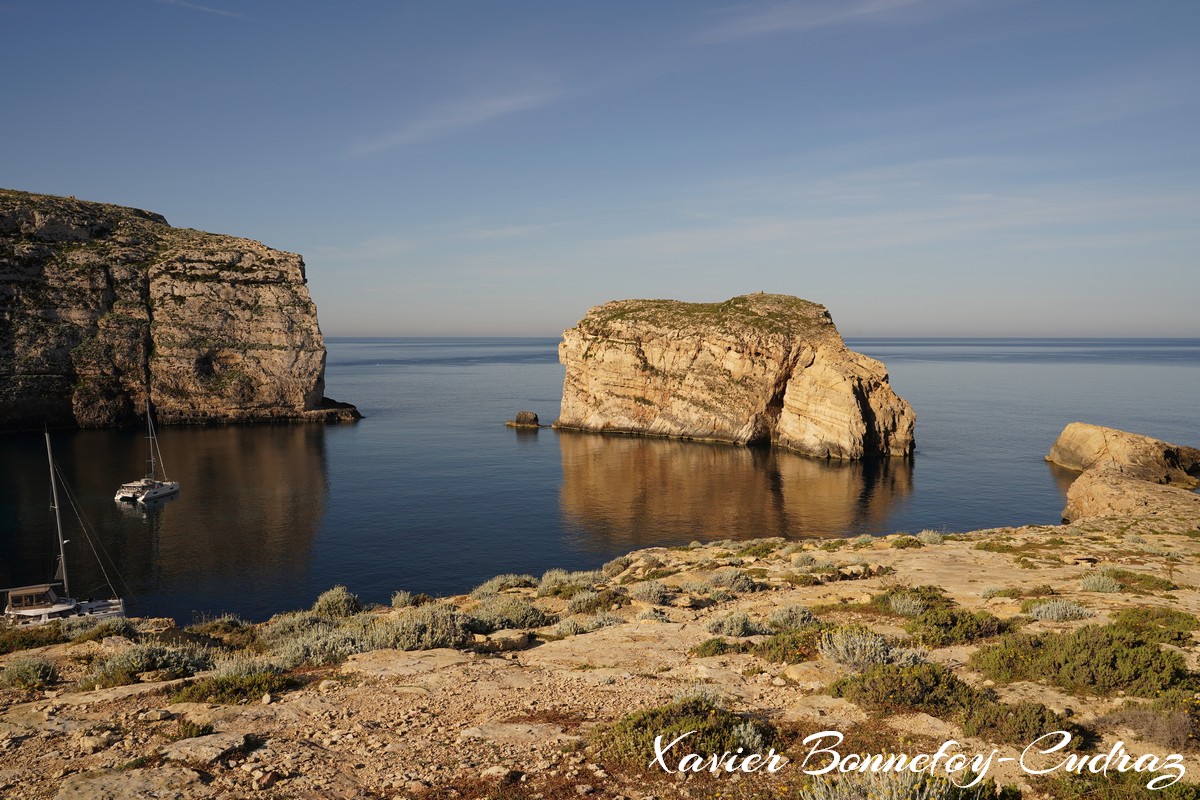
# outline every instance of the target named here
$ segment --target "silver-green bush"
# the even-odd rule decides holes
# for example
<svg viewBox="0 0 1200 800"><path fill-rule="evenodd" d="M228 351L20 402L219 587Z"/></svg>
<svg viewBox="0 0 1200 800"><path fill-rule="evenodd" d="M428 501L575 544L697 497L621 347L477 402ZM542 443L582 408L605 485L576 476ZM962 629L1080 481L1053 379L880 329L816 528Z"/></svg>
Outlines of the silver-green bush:
<svg viewBox="0 0 1200 800"><path fill-rule="evenodd" d="M675 593L669 587L657 580L650 580L634 586L630 588L629 593L635 599L655 605L664 605L670 602Z"/></svg>
<svg viewBox="0 0 1200 800"><path fill-rule="evenodd" d="M470 594L472 598L481 599L494 595L506 589L533 587L538 586L538 581L534 576L526 574L514 574L510 573L496 576L486 581L473 589Z"/></svg>
<svg viewBox="0 0 1200 800"><path fill-rule="evenodd" d="M321 594L314 603L311 610L313 613L331 617L349 617L362 611L362 605L357 595L353 594L343 585L335 585L335 586Z"/></svg>
<svg viewBox="0 0 1200 800"><path fill-rule="evenodd" d="M885 637L861 625L847 625L822 633L819 648L822 655L839 663L861 670L875 665L894 664L902 666L910 666L924 662L926 655L924 650L900 647L893 644Z"/></svg>
<svg viewBox="0 0 1200 800"><path fill-rule="evenodd" d="M1053 599L1030 608L1030 614L1037 619L1051 621L1069 621L1086 619L1094 616L1093 612L1078 603L1063 599Z"/></svg>
<svg viewBox="0 0 1200 800"><path fill-rule="evenodd" d="M57 670L53 663L41 658L33 657L28 657L15 660L6 665L0 673L0 688L37 689L42 689L57 682L59 678Z"/></svg>

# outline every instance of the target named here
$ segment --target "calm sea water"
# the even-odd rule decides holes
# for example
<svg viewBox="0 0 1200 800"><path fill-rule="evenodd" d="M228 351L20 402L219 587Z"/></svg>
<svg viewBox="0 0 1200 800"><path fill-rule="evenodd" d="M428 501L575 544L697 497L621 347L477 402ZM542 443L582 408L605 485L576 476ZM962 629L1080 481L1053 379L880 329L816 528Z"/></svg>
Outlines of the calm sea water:
<svg viewBox="0 0 1200 800"><path fill-rule="evenodd" d="M456 594L498 573L590 568L632 548L723 538L846 536L932 529L951 531L1023 523L1056 523L1072 476L1045 463L1042 457L1067 421L1083 420L1195 445L1198 441L1195 406L1200 390L1200 340L852 339L850 345L887 363L895 389L918 409L917 452L912 462L829 464L775 451L640 438L508 429L502 421L527 408L549 423L558 413L562 376L554 339L330 340L327 392L357 405L367 418L353 426L262 426L162 429L159 438L169 475L183 484L179 498L148 512L111 500L117 485L143 473L145 442L141 430L53 432L57 459L102 550L112 557L136 601L132 613L192 619L194 613L236 612L253 619L308 605L321 590L342 582L369 601L386 602L395 589ZM7 434L0 438L0 587L39 582L53 574L55 546L42 435ZM77 595L104 583L76 520L68 519L68 558Z"/></svg>

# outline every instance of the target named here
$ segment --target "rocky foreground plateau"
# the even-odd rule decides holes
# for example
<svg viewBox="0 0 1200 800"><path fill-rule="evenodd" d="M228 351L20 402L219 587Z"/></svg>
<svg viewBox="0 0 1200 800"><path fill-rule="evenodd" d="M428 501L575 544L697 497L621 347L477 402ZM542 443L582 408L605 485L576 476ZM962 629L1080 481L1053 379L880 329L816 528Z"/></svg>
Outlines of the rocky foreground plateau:
<svg viewBox="0 0 1200 800"><path fill-rule="evenodd" d="M0 428L59 426L99 427L130 423L143 413L148 393L159 422L342 421L359 417L354 407L324 398L325 347L300 256L272 249L247 239L173 227L159 214L120 206L0 189Z"/></svg>
<svg viewBox="0 0 1200 800"><path fill-rule="evenodd" d="M835 784L803 775L804 736L832 729L846 735L842 753L931 753L953 738L964 752L1016 757L1038 736L1063 729L1077 736L1071 751L1105 755L1120 741L1134 754L1180 754L1185 780L1159 792L1145 789L1150 773L1028 775L1012 762L994 763L987 777L1014 787L1004 798L1198 798L1197 703L1200 664L1194 633L1200 624L1200 499L1185 487L1200 475L1196 452L1092 426L1071 426L1050 456L1084 472L1071 491L1069 524L822 541L729 541L636 551L593 572L497 577L467 595L433 600L398 591L391 607L364 609L343 589L325 593L310 610L251 625L226 617L178 631L166 620L152 620L0 656L0 795L9 798L566 798L813 798L912 797L901 787L867 788L853 775ZM698 752L777 749L793 759L776 773L670 774L651 762L653 736L690 731ZM927 788L926 798L993 798L995 793L956 794L943 785Z"/></svg>

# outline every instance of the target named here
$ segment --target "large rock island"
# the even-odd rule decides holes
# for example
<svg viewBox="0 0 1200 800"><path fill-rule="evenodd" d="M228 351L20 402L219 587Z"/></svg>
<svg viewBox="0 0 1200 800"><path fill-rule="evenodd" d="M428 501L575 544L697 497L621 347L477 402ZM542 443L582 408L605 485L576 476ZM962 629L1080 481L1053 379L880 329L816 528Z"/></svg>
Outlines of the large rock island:
<svg viewBox="0 0 1200 800"><path fill-rule="evenodd" d="M915 414L909 404L892 392L883 363L847 349L824 306L794 297L760 293L732 298L722 303L690 303L668 300L629 300L612 302L591 309L575 328L565 331L558 355L566 370L558 428L653 435L746 444L773 444L815 457L839 459L911 455Z"/></svg>
<svg viewBox="0 0 1200 800"><path fill-rule="evenodd" d="M358 418L355 408L324 398L325 349L301 258L246 239L171 227L162 216L138 209L0 189L0 427L19 428L53 425L106 426L130 422L140 413L148 394L162 423L316 420L332 421Z"/></svg>

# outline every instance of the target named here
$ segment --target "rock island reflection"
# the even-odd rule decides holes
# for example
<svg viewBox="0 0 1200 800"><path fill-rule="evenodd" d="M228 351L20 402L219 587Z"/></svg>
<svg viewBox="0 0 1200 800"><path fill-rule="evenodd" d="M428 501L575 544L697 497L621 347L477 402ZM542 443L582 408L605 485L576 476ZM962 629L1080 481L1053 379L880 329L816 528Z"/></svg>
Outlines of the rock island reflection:
<svg viewBox="0 0 1200 800"><path fill-rule="evenodd" d="M881 532L897 504L904 502L912 488L912 461L899 459L835 462L813 459L775 448L756 448L654 438L559 431L563 476L559 505L567 527L582 532L595 548L619 546L628 549L660 545L669 540L748 539L769 536L794 538L836 536Z"/></svg>

